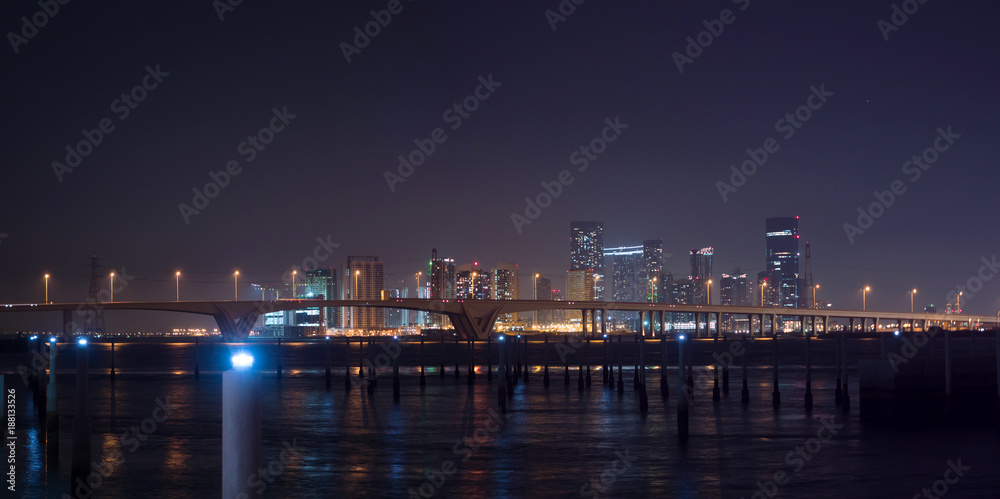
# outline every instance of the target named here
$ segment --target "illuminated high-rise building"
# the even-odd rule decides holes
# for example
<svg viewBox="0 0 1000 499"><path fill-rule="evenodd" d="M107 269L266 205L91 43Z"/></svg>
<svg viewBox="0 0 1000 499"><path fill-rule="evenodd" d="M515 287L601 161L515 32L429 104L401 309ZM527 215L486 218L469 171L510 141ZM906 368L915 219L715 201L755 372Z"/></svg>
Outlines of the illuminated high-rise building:
<svg viewBox="0 0 1000 499"><path fill-rule="evenodd" d="M552 279L541 275L533 278L533 282L535 287L534 292L534 299L541 300L555 300L552 287ZM535 326L548 325L553 323L553 315L551 310L540 310L535 313Z"/></svg>
<svg viewBox="0 0 1000 499"><path fill-rule="evenodd" d="M663 242L661 239L643 240L642 251L642 260L641 269L637 276L644 286L648 287L653 278L658 276L663 270L664 263L663 258Z"/></svg>
<svg viewBox="0 0 1000 499"><path fill-rule="evenodd" d="M344 278L343 294L344 299L377 301L382 299L382 292L384 288L384 265L376 256L349 256L342 271ZM341 311L341 323L344 328L369 330L383 328L385 324L383 310L379 308L365 307L343 307Z"/></svg>
<svg viewBox="0 0 1000 499"><path fill-rule="evenodd" d="M617 302L644 302L646 283L641 277L644 267L643 260L644 250L643 246L624 246L626 247L604 248L604 257L610 257L612 266L611 279L612 301ZM611 311L609 318L617 324L631 324L638 319L638 312L618 310L620 311Z"/></svg>
<svg viewBox="0 0 1000 499"><path fill-rule="evenodd" d="M493 299L492 284L492 278L490 272L481 268L478 261L471 264L465 264L458 267L456 273L456 282L455 286L456 294L455 298L460 299L465 299L486 300Z"/></svg>
<svg viewBox="0 0 1000 499"><path fill-rule="evenodd" d="M430 294L429 298L437 300L452 299L456 298L457 294L455 287L456 285L456 268L454 259L450 258L439 258L436 248L433 248L428 270ZM426 320L430 327L445 327L451 322L442 314L432 313L428 313Z"/></svg>
<svg viewBox="0 0 1000 499"><path fill-rule="evenodd" d="M566 275L566 297L567 301L593 301L596 299L595 288L595 271L588 269L584 270L578 270L568 271ZM582 317L580 311L572 311L567 311L567 317L570 322L575 322L579 323Z"/></svg>
<svg viewBox="0 0 1000 499"><path fill-rule="evenodd" d="M327 299L334 299L339 296L337 281L337 271L332 268L317 268L319 269L306 270L304 274L304 285L298 290L300 294L299 298L317 298L321 296ZM339 324L338 315L338 308L334 307L324 307L320 312L321 323L325 327L334 327Z"/></svg>
<svg viewBox="0 0 1000 499"><path fill-rule="evenodd" d="M748 279L746 273L741 273L738 268L733 274L722 273L720 281L720 304L727 306L752 306L752 284ZM744 315L722 314L722 327L729 332L748 333L748 319Z"/></svg>
<svg viewBox="0 0 1000 499"><path fill-rule="evenodd" d="M593 270L596 285L596 292L598 297L603 296L604 280L604 258L603 223L599 221L573 221L570 225L570 254L571 260L570 271Z"/></svg>
<svg viewBox="0 0 1000 499"><path fill-rule="evenodd" d="M703 305L709 303L708 296L708 286L707 281L711 279L714 250L712 247L706 247L698 250L690 249L691 269L690 279L692 282L692 304Z"/></svg>
<svg viewBox="0 0 1000 499"><path fill-rule="evenodd" d="M507 262L498 262L492 270L492 298L496 300L517 300L519 296L520 271L518 265ZM514 323L518 317L518 314L502 314L498 319L498 323L508 325Z"/></svg>
<svg viewBox="0 0 1000 499"><path fill-rule="evenodd" d="M765 300L770 306L783 307L804 307L804 295L800 289L798 217L774 217L766 219L766 271L775 282L767 284L775 286L775 296L770 300Z"/></svg>

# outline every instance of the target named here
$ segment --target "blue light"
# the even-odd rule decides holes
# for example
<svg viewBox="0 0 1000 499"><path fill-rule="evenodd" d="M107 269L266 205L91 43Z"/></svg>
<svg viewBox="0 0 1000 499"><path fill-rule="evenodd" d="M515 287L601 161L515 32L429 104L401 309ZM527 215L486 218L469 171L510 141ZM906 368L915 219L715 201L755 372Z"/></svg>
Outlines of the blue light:
<svg viewBox="0 0 1000 499"><path fill-rule="evenodd" d="M252 356L246 353L238 353L232 357L232 363L235 370L244 371L249 370L252 366L254 360Z"/></svg>
<svg viewBox="0 0 1000 499"><path fill-rule="evenodd" d="M328 334L325 338L326 340L330 340L330 336Z"/></svg>
<svg viewBox="0 0 1000 499"><path fill-rule="evenodd" d="M54 337L50 337L50 343L56 343L57 341L58 340Z"/></svg>
<svg viewBox="0 0 1000 499"><path fill-rule="evenodd" d="M680 340L684 340L685 339L685 335L680 335L679 338Z"/></svg>
<svg viewBox="0 0 1000 499"><path fill-rule="evenodd" d="M517 338L520 338L522 336L519 334L518 333Z"/></svg>
<svg viewBox="0 0 1000 499"><path fill-rule="evenodd" d="M394 335L394 340L398 340L398 336L396 335Z"/></svg>
<svg viewBox="0 0 1000 499"><path fill-rule="evenodd" d="M38 338L38 336L36 335L32 335L34 336L31 336L30 340L34 340Z"/></svg>
<svg viewBox="0 0 1000 499"><path fill-rule="evenodd" d="M606 338L609 336L606 334L604 334L603 337Z"/></svg>
<svg viewBox="0 0 1000 499"><path fill-rule="evenodd" d="M81 346L86 346L87 344L87 338L83 337L82 337L78 339L78 345Z"/></svg>
<svg viewBox="0 0 1000 499"><path fill-rule="evenodd" d="M501 341L505 340L504 339L504 336L502 335L500 336L499 336L498 340Z"/></svg>
<svg viewBox="0 0 1000 499"><path fill-rule="evenodd" d="M896 336L899 336L900 334L900 330L899 332L898 330L894 332L895 337Z"/></svg>

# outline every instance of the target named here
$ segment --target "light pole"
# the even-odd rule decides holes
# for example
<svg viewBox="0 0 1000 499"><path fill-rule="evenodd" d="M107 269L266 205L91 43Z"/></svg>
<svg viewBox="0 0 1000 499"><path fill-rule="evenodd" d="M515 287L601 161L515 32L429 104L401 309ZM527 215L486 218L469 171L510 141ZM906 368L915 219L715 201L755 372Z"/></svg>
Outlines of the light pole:
<svg viewBox="0 0 1000 499"><path fill-rule="evenodd" d="M176 283L176 301L180 302L179 301L179 278L182 272L178 271L175 273Z"/></svg>
<svg viewBox="0 0 1000 499"><path fill-rule="evenodd" d="M914 288L910 293L911 303L911 313L915 312L914 311L914 294L918 293L917 292L917 289Z"/></svg>
<svg viewBox="0 0 1000 499"><path fill-rule="evenodd" d="M238 301L238 280L239 272L237 269L234 273L234 301Z"/></svg>
<svg viewBox="0 0 1000 499"><path fill-rule="evenodd" d="M821 287L818 284L813 287L813 307L817 309L819 308L818 303L816 300L816 294L817 290Z"/></svg>
<svg viewBox="0 0 1000 499"><path fill-rule="evenodd" d="M113 304L114 298L114 279L115 273L113 272L111 273L110 274L110 300Z"/></svg>
<svg viewBox="0 0 1000 499"><path fill-rule="evenodd" d="M712 280L708 279L706 285L707 283L707 304L710 305L711 303L711 288Z"/></svg>
<svg viewBox="0 0 1000 499"><path fill-rule="evenodd" d="M960 303L961 297L962 296L964 292L961 291L958 293L955 313L960 313L961 311Z"/></svg>
<svg viewBox="0 0 1000 499"><path fill-rule="evenodd" d="M866 293L870 291L870 287L866 285L866 287L862 289L863 295L863 311L867 311L866 304Z"/></svg>
<svg viewBox="0 0 1000 499"><path fill-rule="evenodd" d="M471 273L470 288L470 299L476 299L476 289L475 282L477 275L476 271Z"/></svg>
<svg viewBox="0 0 1000 499"><path fill-rule="evenodd" d="M48 283L50 275L45 273L44 277L45 285L45 304L49 303L48 296Z"/></svg>
<svg viewBox="0 0 1000 499"><path fill-rule="evenodd" d="M354 297L357 301L357 295L359 291L359 286L358 282L360 273L360 270L356 270L355 273L355 282Z"/></svg>
<svg viewBox="0 0 1000 499"><path fill-rule="evenodd" d="M656 297L655 286L657 281L657 277L653 277L651 281L651 303L656 303Z"/></svg>
<svg viewBox="0 0 1000 499"><path fill-rule="evenodd" d="M537 300L537 279L541 275L538 273L533 273L533 300ZM533 313L533 323L536 328L538 327L538 323L537 316L538 311L536 309Z"/></svg>
<svg viewBox="0 0 1000 499"><path fill-rule="evenodd" d="M296 297L295 279L297 274L297 270L293 270L292 273L292 294L291 298L294 300Z"/></svg>
<svg viewBox="0 0 1000 499"><path fill-rule="evenodd" d="M764 305L764 292L767 285L767 281L765 281L761 283L761 293L760 291L761 299L761 305L759 306L763 307Z"/></svg>

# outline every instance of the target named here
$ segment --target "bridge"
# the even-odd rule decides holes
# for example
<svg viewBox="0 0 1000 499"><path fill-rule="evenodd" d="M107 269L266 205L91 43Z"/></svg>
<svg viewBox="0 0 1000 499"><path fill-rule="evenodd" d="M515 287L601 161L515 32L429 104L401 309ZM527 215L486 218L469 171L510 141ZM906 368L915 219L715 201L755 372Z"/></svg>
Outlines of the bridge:
<svg viewBox="0 0 1000 499"><path fill-rule="evenodd" d="M861 331L876 330L882 320L894 321L901 330L906 324L912 332L919 326L923 331L932 326L959 329L965 324L968 328L980 326L1000 327L1000 317L951 314L788 308L591 301L419 299L395 298L383 300L294 299L270 301L234 301L102 302L0 305L0 313L61 311L63 315L64 333L71 336L81 330L72 320L73 311L118 310L162 311L210 315L215 319L225 340L232 342L245 340L260 316L268 312L331 307L361 307L402 309L441 314L449 318L459 337L463 339L484 339L493 332L496 321L501 314L548 310L569 310L582 312L582 332L592 334L605 333L607 321L602 319L611 311L630 311L640 313L640 325L648 320L650 336L655 335L654 326L658 320L660 336L664 334L666 313L693 314L696 335L700 334L699 318L704 317L706 335L713 314L718 324L722 324L722 315L746 316L751 323L756 316L762 334L766 318L770 319L772 335L777 332L778 317L796 317L803 331L808 319L814 330L821 322L824 331L829 330L830 319L848 320L850 330L854 332L856 321L860 321Z"/></svg>

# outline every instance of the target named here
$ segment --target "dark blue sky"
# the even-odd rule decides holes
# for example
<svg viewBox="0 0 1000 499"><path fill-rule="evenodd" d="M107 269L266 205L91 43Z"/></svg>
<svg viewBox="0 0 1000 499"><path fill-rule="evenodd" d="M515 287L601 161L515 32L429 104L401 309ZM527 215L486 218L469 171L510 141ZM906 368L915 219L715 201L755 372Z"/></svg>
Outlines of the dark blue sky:
<svg viewBox="0 0 1000 499"><path fill-rule="evenodd" d="M118 2L112 5L70 1L14 53L11 37L40 9L38 2L14 1L1 6L6 45L0 50L7 71L2 81L4 187L0 205L0 302L42 301L44 272L52 274L52 300L82 301L89 281L84 268L91 253L137 277L115 299L173 299L173 270L183 270L182 293L191 300L231 297L233 269L241 269L241 282L278 282L283 272L313 253L318 236L341 244L325 264L338 267L349 254L378 255L387 265L387 286L413 285L412 273L424 269L432 247L460 262L510 260L529 272L539 271L560 278L568 267L569 220L603 220L608 247L663 238L670 272L687 275L689 247L715 246L715 274L739 268L754 274L764 266L764 218L799 214L801 238L812 242L815 280L836 307L859 308L861 286L871 284L870 309L908 310L908 289L919 288L918 304L943 304L950 290L968 282L997 251L995 196L998 121L996 4L927 1L885 40L876 23L890 20L894 2L585 2L552 29L544 11L559 9L559 2L401 2L402 9L348 64L340 47L389 2L244 2L220 19L211 1L196 2ZM391 192L383 175L440 126L447 135L426 161ZM575 180L519 234L510 218L566 168ZM724 202L717 185L770 137L781 147ZM52 166L106 117L115 129L60 182ZM727 8L736 18L680 73L673 56ZM187 224L179 209L233 159L240 173ZM907 189L852 243L843 230L896 179ZM940 126L961 135L916 182L902 170L904 162L933 145ZM821 85L834 94L787 140L774 126ZM570 154L599 136L608 117L629 126L581 173ZM296 115L250 163L239 145L268 124L274 108ZM156 65L169 74L124 118L111 108ZM455 129L442 113L469 96L488 75L501 84ZM1000 278L962 301L968 313L993 314L1000 306ZM176 316L122 317L112 328L166 327L198 322ZM53 325L58 317L0 318L0 326Z"/></svg>

